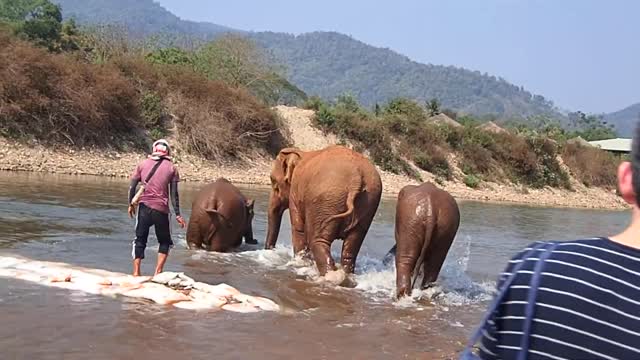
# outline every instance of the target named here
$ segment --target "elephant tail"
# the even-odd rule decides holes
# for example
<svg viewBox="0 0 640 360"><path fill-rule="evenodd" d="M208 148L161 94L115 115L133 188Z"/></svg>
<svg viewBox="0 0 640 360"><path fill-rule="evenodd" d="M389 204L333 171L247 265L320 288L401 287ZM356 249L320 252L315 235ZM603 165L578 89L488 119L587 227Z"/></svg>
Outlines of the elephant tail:
<svg viewBox="0 0 640 360"><path fill-rule="evenodd" d="M354 205L356 196L358 195L358 191L349 192L346 201L347 210L345 212L332 216L328 218L324 221L324 225L334 220L348 217L348 216L352 215L355 207ZM355 220L343 231L347 232L353 228L355 224Z"/></svg>
<svg viewBox="0 0 640 360"><path fill-rule="evenodd" d="M223 226L230 228L233 226L230 220L216 209L206 209L206 212L217 217L220 221Z"/></svg>
<svg viewBox="0 0 640 360"><path fill-rule="evenodd" d="M423 264L429 244L428 242L434 241L433 240L432 236L435 230L436 225L436 221L427 221L425 231L425 243L423 244L421 252L414 269L412 279L412 288L415 288L420 278L424 279L424 268ZM419 285L422 286L422 279Z"/></svg>

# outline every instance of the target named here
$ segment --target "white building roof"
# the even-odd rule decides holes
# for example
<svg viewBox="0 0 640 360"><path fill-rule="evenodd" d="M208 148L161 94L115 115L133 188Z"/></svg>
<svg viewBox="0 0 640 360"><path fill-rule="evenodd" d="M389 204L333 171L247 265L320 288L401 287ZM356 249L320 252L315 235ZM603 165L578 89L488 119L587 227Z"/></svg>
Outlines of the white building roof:
<svg viewBox="0 0 640 360"><path fill-rule="evenodd" d="M590 141L589 143L594 146L599 147L604 150L608 151L627 152L631 152L632 143L632 139L622 138L614 138L616 139L611 139L596 141Z"/></svg>

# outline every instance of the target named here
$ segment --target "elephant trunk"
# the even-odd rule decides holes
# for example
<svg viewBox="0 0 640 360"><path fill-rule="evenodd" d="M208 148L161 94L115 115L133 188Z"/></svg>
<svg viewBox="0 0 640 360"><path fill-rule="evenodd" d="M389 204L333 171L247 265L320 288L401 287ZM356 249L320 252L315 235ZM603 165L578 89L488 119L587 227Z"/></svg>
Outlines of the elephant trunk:
<svg viewBox="0 0 640 360"><path fill-rule="evenodd" d="M268 214L268 224L267 237L265 243L265 249L273 249L275 246L280 232L281 222L284 211L283 207L278 207L270 206Z"/></svg>

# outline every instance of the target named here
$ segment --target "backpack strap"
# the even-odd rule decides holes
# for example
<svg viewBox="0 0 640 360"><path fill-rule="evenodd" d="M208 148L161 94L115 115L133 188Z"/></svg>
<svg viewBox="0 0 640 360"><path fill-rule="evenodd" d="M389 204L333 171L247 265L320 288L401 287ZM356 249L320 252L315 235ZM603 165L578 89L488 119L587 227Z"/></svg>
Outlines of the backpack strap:
<svg viewBox="0 0 640 360"><path fill-rule="evenodd" d="M163 161L164 159L165 158L160 158L151 170L144 182L145 186L149 181Z"/></svg>
<svg viewBox="0 0 640 360"><path fill-rule="evenodd" d="M530 336L532 324L535 313L535 304L537 293L541 278L541 274L544 263L549 257L553 251L558 246L558 242L553 242L540 256L539 260L537 261L530 281L530 285L527 296L527 302L525 310L525 319L523 323L523 333L520 346L521 350L518 356L518 360L525 360L528 353L530 342Z"/></svg>

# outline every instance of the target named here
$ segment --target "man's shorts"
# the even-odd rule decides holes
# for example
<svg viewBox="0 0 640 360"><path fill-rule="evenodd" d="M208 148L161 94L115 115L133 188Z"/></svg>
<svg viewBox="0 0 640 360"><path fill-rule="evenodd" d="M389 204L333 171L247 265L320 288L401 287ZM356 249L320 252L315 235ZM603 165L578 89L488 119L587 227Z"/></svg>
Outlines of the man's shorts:
<svg viewBox="0 0 640 360"><path fill-rule="evenodd" d="M164 254L168 254L169 250L173 245L171 237L169 214L167 214L151 208L142 203L140 203L138 207L136 222L136 236L133 244L132 257L135 259L139 258L143 260L150 227L154 225L155 233L159 243L159 248L158 252Z"/></svg>

